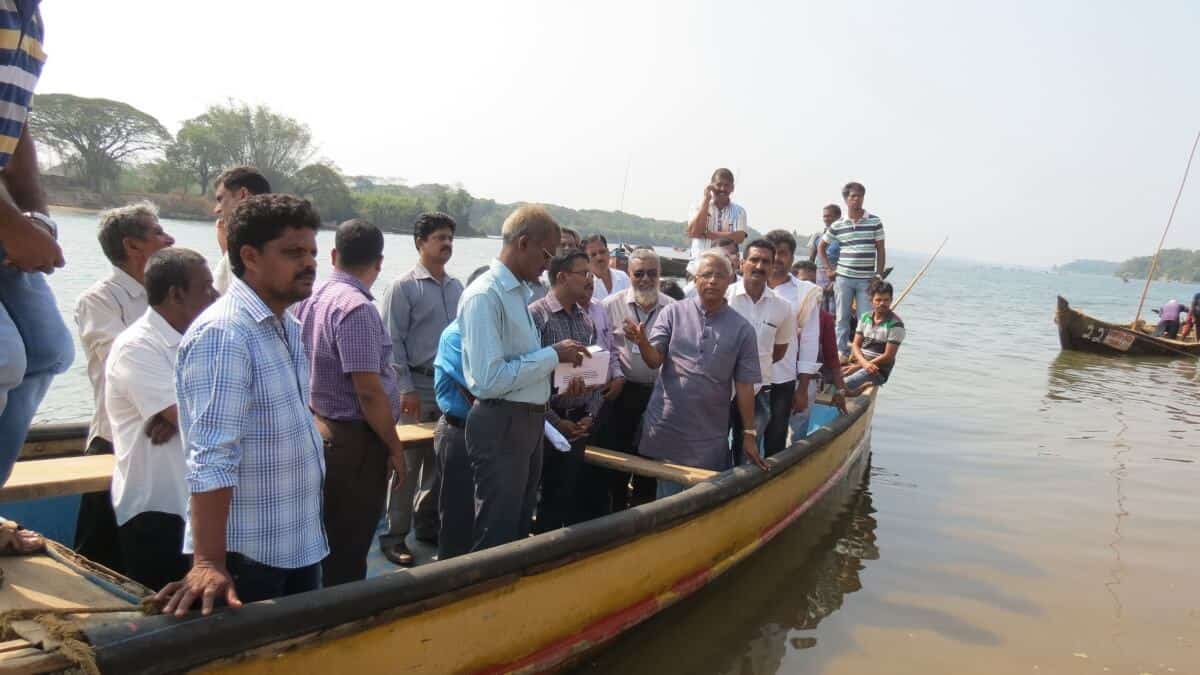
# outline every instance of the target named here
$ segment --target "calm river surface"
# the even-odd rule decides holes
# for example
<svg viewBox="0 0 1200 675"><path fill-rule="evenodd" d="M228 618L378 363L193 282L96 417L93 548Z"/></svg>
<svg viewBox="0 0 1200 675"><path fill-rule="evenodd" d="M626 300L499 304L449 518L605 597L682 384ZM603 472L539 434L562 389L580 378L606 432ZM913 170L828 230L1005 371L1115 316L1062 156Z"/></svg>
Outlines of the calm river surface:
<svg viewBox="0 0 1200 675"><path fill-rule="evenodd" d="M879 396L869 463L767 548L699 594L647 623L579 667L581 673L813 673L1200 673L1200 416L1196 412L1197 364L1184 360L1119 360L1059 351L1053 323L1054 296L1060 293L1086 312L1113 320L1130 320L1141 285L1107 277L1060 275L940 259L899 311L909 331L894 374ZM94 240L95 217L57 212L69 267L50 277L69 325L74 298L108 268ZM59 378L42 408L38 421L72 421L91 415L84 361L78 359L70 372ZM459 240L450 270L463 278L494 255L498 241ZM179 243L215 257L217 248L211 225L164 221ZM410 237L389 234L383 279L390 280L416 260ZM1197 289L1180 284L1155 284L1148 305L1156 307L1172 297L1186 302ZM915 257L894 256L896 287L905 285L923 261ZM321 233L322 258L332 244L331 232ZM901 247L904 233L892 231L892 240Z"/></svg>

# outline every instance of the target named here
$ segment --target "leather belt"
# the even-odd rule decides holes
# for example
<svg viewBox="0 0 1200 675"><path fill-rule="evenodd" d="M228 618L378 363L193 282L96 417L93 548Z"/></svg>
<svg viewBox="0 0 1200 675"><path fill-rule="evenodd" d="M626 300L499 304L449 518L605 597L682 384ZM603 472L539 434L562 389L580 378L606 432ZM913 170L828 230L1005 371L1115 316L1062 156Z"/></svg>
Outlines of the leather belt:
<svg viewBox="0 0 1200 675"><path fill-rule="evenodd" d="M444 412L443 417L449 425L459 429L465 429L465 419Z"/></svg>
<svg viewBox="0 0 1200 675"><path fill-rule="evenodd" d="M537 414L545 414L549 408L546 404L534 404L523 402L510 401L501 399L481 399L476 402L481 405L496 407L507 407Z"/></svg>

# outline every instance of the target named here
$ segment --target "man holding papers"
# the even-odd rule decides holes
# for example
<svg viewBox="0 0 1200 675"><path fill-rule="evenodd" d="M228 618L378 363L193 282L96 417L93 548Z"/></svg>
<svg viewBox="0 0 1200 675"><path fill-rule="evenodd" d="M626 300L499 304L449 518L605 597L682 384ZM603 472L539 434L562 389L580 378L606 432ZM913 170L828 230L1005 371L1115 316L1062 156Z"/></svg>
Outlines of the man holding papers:
<svg viewBox="0 0 1200 675"><path fill-rule="evenodd" d="M584 492L578 485L586 441L603 401L600 390L608 380L611 363L608 352L595 348L589 350L591 356L578 367L561 363L555 371L547 418L571 444L568 453L549 448L544 452L541 480L541 495L534 531L540 533L584 520L579 495ZM550 261L548 275L552 285L549 294L528 306L540 334L543 347L565 340L573 340L586 345L596 345L595 325L580 304L587 296L590 273L587 255L576 249L567 249Z"/></svg>

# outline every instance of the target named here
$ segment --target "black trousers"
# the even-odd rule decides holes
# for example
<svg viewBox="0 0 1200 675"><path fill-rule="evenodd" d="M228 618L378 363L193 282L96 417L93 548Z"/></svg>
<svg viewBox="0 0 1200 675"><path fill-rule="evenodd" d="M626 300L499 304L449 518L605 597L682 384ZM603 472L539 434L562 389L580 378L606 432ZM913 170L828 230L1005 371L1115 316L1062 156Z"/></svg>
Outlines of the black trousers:
<svg viewBox="0 0 1200 675"><path fill-rule="evenodd" d="M189 556L182 553L185 522L181 516L162 512L148 511L137 515L118 527L118 539L126 575L149 588L157 591L170 582L180 580L188 573L190 565Z"/></svg>
<svg viewBox="0 0 1200 675"><path fill-rule="evenodd" d="M593 436L594 444L607 449L637 455L641 422L653 390L653 385L626 381L620 395L608 405L608 410ZM597 516L626 509L630 506L651 502L655 499L656 482L653 478L634 476L630 473L595 467L587 469L603 476L608 486L609 501L608 508ZM629 486L632 478L632 494Z"/></svg>
<svg viewBox="0 0 1200 675"><path fill-rule="evenodd" d="M321 584L321 565L318 563L295 569L279 568L263 564L236 552L227 553L226 566L233 579L236 592L241 602L253 602L277 598L318 589Z"/></svg>
<svg viewBox="0 0 1200 675"><path fill-rule="evenodd" d="M443 414L435 430L434 447L440 469L441 481L438 505L440 528L438 539L438 560L444 560L470 552L472 543L472 532L474 517L474 486L470 459L467 453L465 430L465 420Z"/></svg>
<svg viewBox="0 0 1200 675"><path fill-rule="evenodd" d="M367 560L388 495L389 453L383 442L365 421L335 421L318 417L316 422L323 439L326 467L323 516L330 552L321 564L324 586L332 586L366 578Z"/></svg>
<svg viewBox="0 0 1200 675"><path fill-rule="evenodd" d="M472 468L474 489L473 552L526 538L530 532L542 464L545 410L537 406L501 400L477 400L467 417L465 431L467 452Z"/></svg>
<svg viewBox="0 0 1200 675"><path fill-rule="evenodd" d="M105 490L101 492L87 493L81 496L74 543L75 551L92 561L119 573L125 572L118 535L118 528L109 490ZM110 441L98 437L93 439L83 454L113 454L113 447Z"/></svg>
<svg viewBox="0 0 1200 675"><path fill-rule="evenodd" d="M586 437L571 442L570 452L562 452L551 445L544 444L540 489L541 497L539 501L533 531L537 533L546 532L585 520L581 500L580 474L587 441ZM569 411L558 411L561 418L574 422L587 416L587 410L582 408Z"/></svg>
<svg viewBox="0 0 1200 675"><path fill-rule="evenodd" d="M793 380L782 384L772 384L770 392L770 410L763 440L764 456L768 457L781 451L785 448L789 431L789 424L795 391L797 383Z"/></svg>

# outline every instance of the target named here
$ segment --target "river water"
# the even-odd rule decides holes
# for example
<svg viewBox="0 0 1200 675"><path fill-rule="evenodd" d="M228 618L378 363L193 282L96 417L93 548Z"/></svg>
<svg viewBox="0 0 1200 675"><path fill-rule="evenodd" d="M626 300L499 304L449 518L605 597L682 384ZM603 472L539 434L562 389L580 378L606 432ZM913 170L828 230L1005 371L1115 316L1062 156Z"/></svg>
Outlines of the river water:
<svg viewBox="0 0 1200 675"><path fill-rule="evenodd" d="M846 674L891 673L1200 673L1200 525L1200 416L1196 412L1197 364L1187 360L1122 360L1060 351L1052 318L1056 293L1099 318L1130 320L1141 285L1107 277L1056 274L975 264L941 259L899 309L909 332L891 379L879 395L869 463L758 554L705 590L656 617L579 666L580 673ZM74 298L108 268L95 242L95 216L56 212L68 266L50 278L69 325ZM90 393L82 358L57 381L39 413L39 421L73 421L90 416ZM459 240L449 269L462 278L496 254L497 240ZM211 225L164 221L179 243L215 257L217 248ZM388 234L383 280L390 280L415 262L410 237ZM1186 303L1197 287L1156 283L1146 306L1158 306L1172 296ZM893 281L901 288L924 262L917 256L893 255ZM321 232L322 258L332 245L331 232ZM891 231L892 241L902 247L904 233Z"/></svg>

